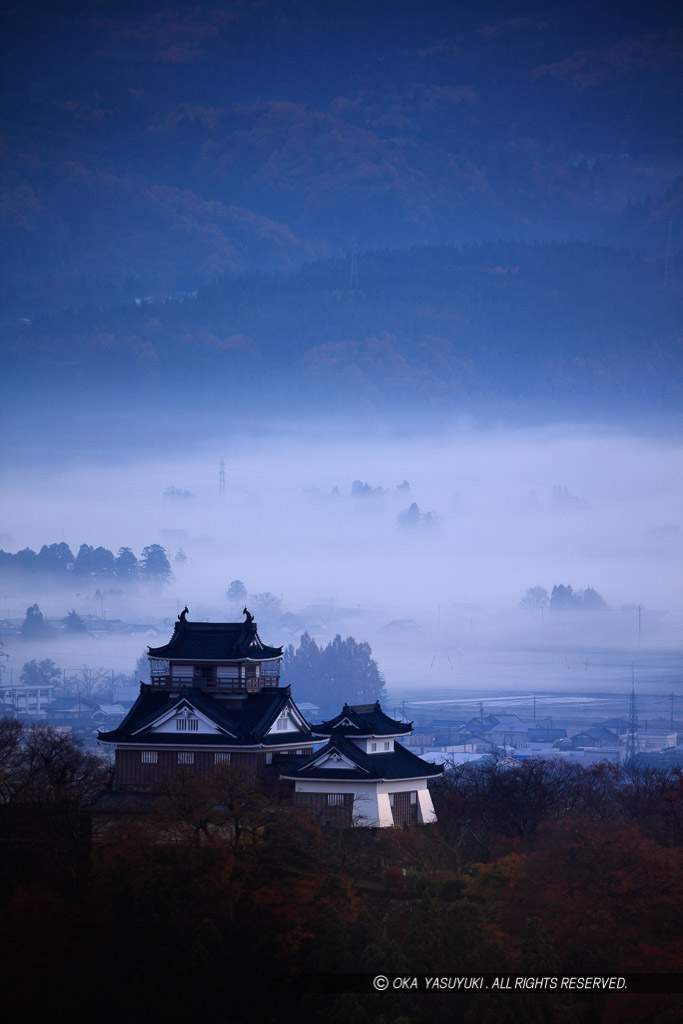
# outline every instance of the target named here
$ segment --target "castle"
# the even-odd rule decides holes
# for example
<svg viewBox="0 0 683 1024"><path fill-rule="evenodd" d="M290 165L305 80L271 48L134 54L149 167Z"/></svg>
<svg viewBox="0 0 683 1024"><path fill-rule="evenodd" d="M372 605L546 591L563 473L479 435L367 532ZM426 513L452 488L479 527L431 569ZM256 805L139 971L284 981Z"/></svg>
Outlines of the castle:
<svg viewBox="0 0 683 1024"><path fill-rule="evenodd" d="M280 779L289 787L293 804L304 808L321 823L340 826L360 825L378 827L435 821L435 814L427 782L442 770L425 762L398 742L412 731L412 726L389 718L378 704L347 706L334 719L311 726L295 704L289 686L279 686L282 648L265 645L259 636L256 623L245 607L243 623L190 622L187 607L179 616L169 643L149 650L150 684L141 684L139 697L124 720L114 730L99 733L99 741L115 746L114 803L123 808L136 796L144 798L163 792L169 778L181 770L208 780L217 767L233 766Z"/></svg>

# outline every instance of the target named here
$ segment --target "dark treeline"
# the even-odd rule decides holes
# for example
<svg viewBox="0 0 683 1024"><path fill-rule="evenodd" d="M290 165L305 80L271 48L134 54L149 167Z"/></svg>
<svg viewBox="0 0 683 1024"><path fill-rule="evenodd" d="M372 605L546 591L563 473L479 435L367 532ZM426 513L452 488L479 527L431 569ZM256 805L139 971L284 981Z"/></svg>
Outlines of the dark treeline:
<svg viewBox="0 0 683 1024"><path fill-rule="evenodd" d="M608 607L603 597L593 587L588 587L584 590L574 591L571 585L560 584L553 586L550 596L545 587L538 585L527 589L520 602L521 607L531 610L536 610L547 607L555 611L572 611L576 610L589 611L600 611Z"/></svg>
<svg viewBox="0 0 683 1024"><path fill-rule="evenodd" d="M362 704L375 703L383 694L384 680L367 642L358 642L352 636L343 640L339 634L325 646L317 644L306 632L301 636L300 645L295 649L291 644L285 649L282 665L282 681L284 685L291 685L299 700L311 702L318 705L324 714L338 711L337 694L344 693L349 704Z"/></svg>
<svg viewBox="0 0 683 1024"><path fill-rule="evenodd" d="M67 544L62 542L42 546L39 552L26 548L14 554L0 550L0 571L6 575L12 574L26 576L33 575L47 577L54 581L115 580L121 582L130 582L136 579L166 580L172 575L169 561L163 548L158 543L144 547L139 560L129 547L121 547L117 554L101 546L95 547L83 543L75 556Z"/></svg>
<svg viewBox="0 0 683 1024"><path fill-rule="evenodd" d="M609 1022L618 1019L663 1024L675 1018L675 996L639 999L611 993L541 992L502 994L471 992L318 995L293 989L297 978L321 972L477 973L516 971L530 975L587 975L682 970L678 924L682 898L683 800L680 773L640 772L603 765L587 768L536 759L517 764L488 760L449 772L434 790L439 824L402 829L324 830L283 802L282 793L235 769L220 771L210 783L179 775L148 813L120 818L94 840L76 814L79 796L89 800L92 786L65 805L65 793L53 785L31 791L3 783L1 917L7 972L25 1000L39 969L42 989L53 983L55 998L74 986L72 964L78 964L78 999L106 990L108 1009L131 1008L171 1020L184 1019L198 1007L217 1020L282 1020L297 1012L309 1020L447 1022L457 1014L465 1021ZM3 779L17 744L8 733L10 756L0 756ZM232 995L246 986L249 996L237 1006Z"/></svg>

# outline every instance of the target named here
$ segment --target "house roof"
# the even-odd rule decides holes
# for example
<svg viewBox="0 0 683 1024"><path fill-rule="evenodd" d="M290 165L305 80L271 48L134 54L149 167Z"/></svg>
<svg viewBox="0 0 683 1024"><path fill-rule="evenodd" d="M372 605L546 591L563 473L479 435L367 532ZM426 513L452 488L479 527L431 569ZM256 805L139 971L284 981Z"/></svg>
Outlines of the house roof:
<svg viewBox="0 0 683 1024"><path fill-rule="evenodd" d="M502 714L494 717L496 717L496 723L485 731L503 733L514 731L526 731L532 723L523 720L515 714Z"/></svg>
<svg viewBox="0 0 683 1024"><path fill-rule="evenodd" d="M161 647L148 647L149 657L177 660L222 661L241 661L248 660L261 661L281 658L282 647L271 647L263 643L258 634L257 625L245 608L245 622L229 623L190 622L186 619L187 609L176 620L173 634L169 642Z"/></svg>
<svg viewBox="0 0 683 1024"><path fill-rule="evenodd" d="M396 742L392 752L368 755L356 745L339 734L335 734L323 748L304 758L289 759L286 763L278 762L280 778L296 780L339 781L374 781L408 779L421 779L442 775L442 768L424 761ZM335 755L339 759L340 767L319 767L320 763Z"/></svg>
<svg viewBox="0 0 683 1024"><path fill-rule="evenodd" d="M149 684L141 684L140 696L118 728L98 734L100 740L109 743L129 743L194 746L200 745L285 746L311 740L310 727L294 704L289 687L268 689L256 694L249 695L240 708L230 708L194 687L183 688L178 695L170 695L166 690L158 690ZM160 719L186 705L193 708L217 727L220 732L161 732L152 729ZM289 705L302 728L266 735L280 714Z"/></svg>
<svg viewBox="0 0 683 1024"><path fill-rule="evenodd" d="M320 736L335 735L349 736L355 738L375 736L404 735L412 732L412 723L405 723L392 719L382 711L379 701L374 704L349 706L345 703L342 710L335 718L314 726L314 732Z"/></svg>
<svg viewBox="0 0 683 1024"><path fill-rule="evenodd" d="M538 725L529 728L527 732L527 736L529 740L553 740L566 738L566 729L562 728L548 727Z"/></svg>
<svg viewBox="0 0 683 1024"><path fill-rule="evenodd" d="M88 697L82 695L62 697L55 698L45 706L45 710L49 712L59 712L71 710L75 708L85 710L95 710L100 708L100 704L96 701Z"/></svg>

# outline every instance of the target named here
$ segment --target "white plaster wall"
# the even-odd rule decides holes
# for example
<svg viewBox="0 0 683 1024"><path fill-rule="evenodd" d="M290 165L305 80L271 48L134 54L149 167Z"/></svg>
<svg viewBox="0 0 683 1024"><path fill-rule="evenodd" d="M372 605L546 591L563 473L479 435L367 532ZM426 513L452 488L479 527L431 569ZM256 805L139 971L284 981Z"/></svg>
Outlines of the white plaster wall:
<svg viewBox="0 0 683 1024"><path fill-rule="evenodd" d="M394 823L389 797L391 793L410 791L417 791L418 810L418 821L429 823L437 821L426 779L389 781L383 782L359 782L339 781L331 779L327 781L297 781L295 787L297 792L324 793L352 793L354 797L353 814L354 823L370 827L391 827Z"/></svg>
<svg viewBox="0 0 683 1024"><path fill-rule="evenodd" d="M417 790L418 810L418 821L429 824L437 821L430 792L426 786Z"/></svg>

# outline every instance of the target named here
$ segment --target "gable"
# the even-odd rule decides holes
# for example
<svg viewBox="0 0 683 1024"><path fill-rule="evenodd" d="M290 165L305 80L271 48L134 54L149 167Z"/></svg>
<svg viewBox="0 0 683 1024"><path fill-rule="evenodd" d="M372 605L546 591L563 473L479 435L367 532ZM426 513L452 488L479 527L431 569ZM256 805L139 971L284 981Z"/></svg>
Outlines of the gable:
<svg viewBox="0 0 683 1024"><path fill-rule="evenodd" d="M265 732L265 736L283 735L289 732L309 732L308 725L296 708L292 701L288 701L279 713L268 730Z"/></svg>
<svg viewBox="0 0 683 1024"><path fill-rule="evenodd" d="M227 731L219 727L205 714L199 711L188 701L184 700L181 704L176 705L151 723L136 732L147 731L157 733L172 733L181 736L189 736L202 734L225 735Z"/></svg>
<svg viewBox="0 0 683 1024"><path fill-rule="evenodd" d="M337 771L341 769L352 770L358 772L365 771L355 762L335 748L330 749L325 749L320 757L308 763L307 767L325 770Z"/></svg>

